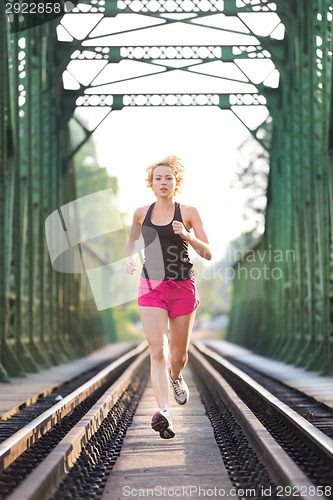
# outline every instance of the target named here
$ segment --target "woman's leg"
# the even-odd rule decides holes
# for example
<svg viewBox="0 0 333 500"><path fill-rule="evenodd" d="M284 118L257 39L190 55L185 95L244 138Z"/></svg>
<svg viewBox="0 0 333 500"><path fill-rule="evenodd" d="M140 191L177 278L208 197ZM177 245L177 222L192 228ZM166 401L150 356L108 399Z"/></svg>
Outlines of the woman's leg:
<svg viewBox="0 0 333 500"><path fill-rule="evenodd" d="M149 345L151 364L151 379L154 392L159 408L169 408L169 380L167 372L168 346L168 314L166 310L158 307L146 307L140 306L140 315L145 335Z"/></svg>
<svg viewBox="0 0 333 500"><path fill-rule="evenodd" d="M195 310L193 312L187 315L179 316L169 319L170 325L170 352L171 374L172 379L174 380L178 379L188 360L188 351L191 333L195 316Z"/></svg>

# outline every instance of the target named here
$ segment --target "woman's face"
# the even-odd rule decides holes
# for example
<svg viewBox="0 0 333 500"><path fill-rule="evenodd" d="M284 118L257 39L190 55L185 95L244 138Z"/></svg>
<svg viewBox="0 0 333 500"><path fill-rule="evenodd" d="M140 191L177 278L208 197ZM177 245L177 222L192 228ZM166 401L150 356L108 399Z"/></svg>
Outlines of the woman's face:
<svg viewBox="0 0 333 500"><path fill-rule="evenodd" d="M171 167L160 165L154 169L153 174L152 187L154 192L156 196L160 196L164 198L168 197L173 196L176 186L176 180L175 176Z"/></svg>

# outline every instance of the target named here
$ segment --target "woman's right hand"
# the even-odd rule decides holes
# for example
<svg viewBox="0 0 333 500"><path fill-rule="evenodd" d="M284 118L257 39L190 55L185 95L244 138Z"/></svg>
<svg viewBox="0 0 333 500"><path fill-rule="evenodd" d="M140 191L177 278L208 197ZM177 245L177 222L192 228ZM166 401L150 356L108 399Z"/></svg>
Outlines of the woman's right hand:
<svg viewBox="0 0 333 500"><path fill-rule="evenodd" d="M127 273L131 275L132 275L136 272L137 268L137 266L135 261L132 257L130 258L129 258L126 264L125 268Z"/></svg>

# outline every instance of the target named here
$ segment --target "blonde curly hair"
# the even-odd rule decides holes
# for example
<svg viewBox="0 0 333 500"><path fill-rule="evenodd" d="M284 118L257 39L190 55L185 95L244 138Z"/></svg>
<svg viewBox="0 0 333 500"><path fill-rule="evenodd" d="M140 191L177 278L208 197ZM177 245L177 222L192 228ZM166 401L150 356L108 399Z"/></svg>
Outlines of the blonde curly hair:
<svg viewBox="0 0 333 500"><path fill-rule="evenodd" d="M171 168L176 179L176 185L174 194L177 195L181 190L181 186L184 179L184 174L185 168L182 163L180 158L174 155L170 155L164 159L157 162L147 167L146 172L147 172L147 176L145 180L147 184L147 187L152 188L153 174L156 167L161 166L166 166Z"/></svg>

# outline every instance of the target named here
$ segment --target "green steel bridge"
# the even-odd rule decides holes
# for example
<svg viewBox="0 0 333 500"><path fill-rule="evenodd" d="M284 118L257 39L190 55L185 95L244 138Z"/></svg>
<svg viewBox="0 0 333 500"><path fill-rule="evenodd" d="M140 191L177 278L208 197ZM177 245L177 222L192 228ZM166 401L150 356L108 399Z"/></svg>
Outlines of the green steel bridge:
<svg viewBox="0 0 333 500"><path fill-rule="evenodd" d="M75 157L95 130L112 111L127 107L212 106L232 111L244 124L269 155L270 168L268 181L265 232L256 244L234 264L235 274L233 299L227 339L265 355L326 374L333 374L333 167L332 52L333 8L331 0L90 0L32 3L12 0L0 5L0 32L1 42L0 91L0 380L5 381L85 354L114 339L112 309L97 312L86 273L61 273L52 268L45 237L45 221L50 214L77 198L77 186L73 165ZM93 80L105 70L111 83L113 70L123 61L136 62L137 73L118 81L118 88L128 89L126 83L178 70L187 75L199 74L222 84L204 92L151 92L149 84L144 92L114 92L108 82L98 85ZM104 110L95 128L89 131L76 117L83 139L75 146L71 140L69 123L78 107ZM195 28L204 27L213 34L206 44L194 43L174 44L172 34L176 28L186 34ZM279 251L286 255L292 249L292 259L276 259L274 264L280 279L267 279L263 271L257 280L254 270L264 270L273 253ZM254 64L265 60L272 76L261 81L244 70L243 61ZM240 109L255 110L264 106L268 111L266 118L254 127L247 126ZM169 43L132 43L142 32L150 40L149 30L167 30ZM83 71L91 65L93 77L79 82L73 77L73 63ZM237 67L238 73L223 74L210 68L221 62ZM118 34L112 27L119 15L125 20L125 28ZM273 15L276 23L270 28L264 17ZM84 35L79 28L84 17L88 27ZM103 258L94 253L90 259L103 263ZM226 80L233 92L223 90ZM120 33L122 42L113 38ZM229 43L215 43L223 38Z"/></svg>

